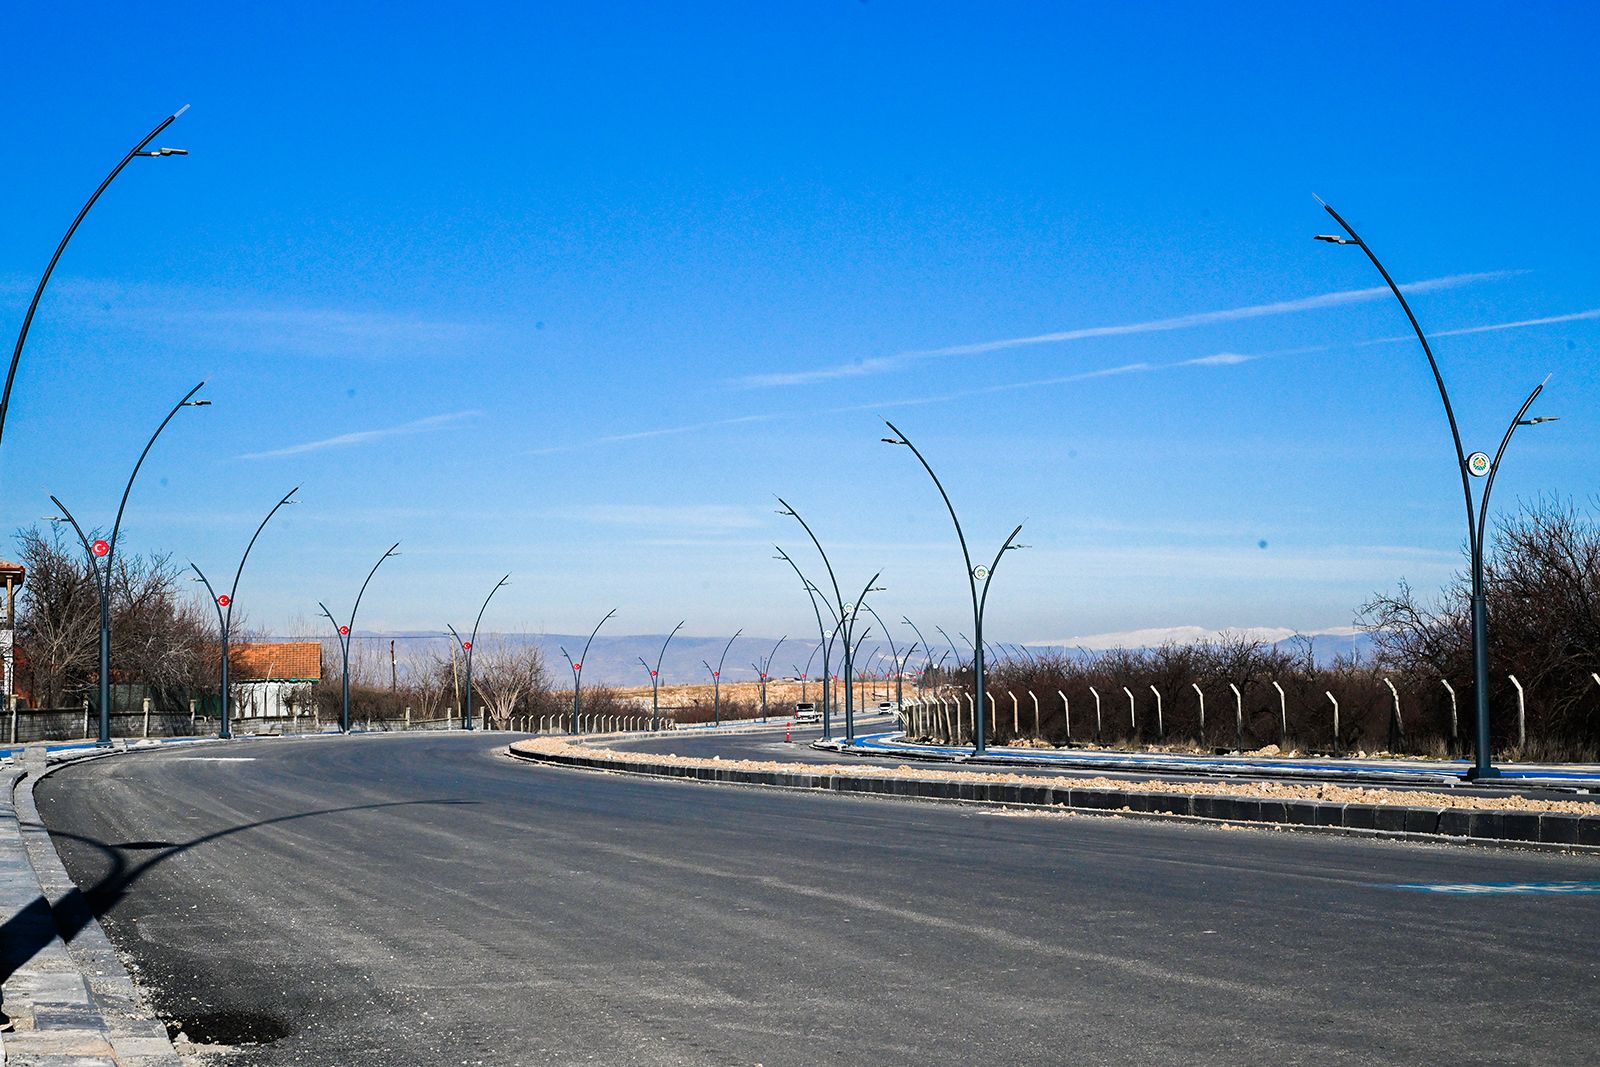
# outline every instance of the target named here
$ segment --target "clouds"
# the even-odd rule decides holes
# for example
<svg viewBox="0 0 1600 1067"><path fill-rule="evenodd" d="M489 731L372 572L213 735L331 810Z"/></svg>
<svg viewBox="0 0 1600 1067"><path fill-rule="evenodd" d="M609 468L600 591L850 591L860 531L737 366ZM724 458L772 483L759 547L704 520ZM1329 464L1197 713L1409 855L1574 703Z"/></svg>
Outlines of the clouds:
<svg viewBox="0 0 1600 1067"><path fill-rule="evenodd" d="M481 411L464 411L427 417L390 427L352 432L275 449L244 454L237 458L255 460L305 454L330 449L358 445L395 437L406 436L447 428L482 416Z"/></svg>
<svg viewBox="0 0 1600 1067"><path fill-rule="evenodd" d="M326 358L367 358L418 357L472 350L506 333L500 325L429 315L416 310L310 305L286 299L182 287L63 278L52 287L49 299L66 303L70 320L97 329L136 333L209 350Z"/></svg>
<svg viewBox="0 0 1600 1067"><path fill-rule="evenodd" d="M1266 303L1131 323L1079 328L1056 332L911 351L806 371L763 374L745 377L736 384L752 387L791 386L884 373L917 362L935 358L979 355L1020 348L1098 338L1127 336L1179 330L1310 311L1384 298L1390 294L1385 285ZM1401 287L1406 293L1419 293L1502 279L1520 273L1515 270L1457 274L1408 284Z"/></svg>
<svg viewBox="0 0 1600 1067"><path fill-rule="evenodd" d="M605 436L587 441L532 450L528 455L548 455L578 451L590 447L684 434L738 425L861 412L873 412L941 404L975 397L1139 374L1148 374L1193 367L1232 367L1252 361L1260 357L1229 352L1163 363L1140 361L1039 379L1003 383L933 395L903 398L886 398L863 403L800 411L770 412Z"/></svg>

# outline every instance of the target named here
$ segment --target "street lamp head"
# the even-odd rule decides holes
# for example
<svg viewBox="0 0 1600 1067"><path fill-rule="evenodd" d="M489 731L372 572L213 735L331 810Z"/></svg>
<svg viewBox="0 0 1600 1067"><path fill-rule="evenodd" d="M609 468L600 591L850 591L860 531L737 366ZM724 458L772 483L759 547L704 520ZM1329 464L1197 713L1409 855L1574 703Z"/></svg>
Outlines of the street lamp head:
<svg viewBox="0 0 1600 1067"><path fill-rule="evenodd" d="M156 158L174 156L187 156L188 150L180 148L161 147L145 152L138 153L142 156Z"/></svg>
<svg viewBox="0 0 1600 1067"><path fill-rule="evenodd" d="M1560 416L1539 416L1531 419L1519 420L1518 425L1535 425L1549 422L1560 421Z"/></svg>
<svg viewBox="0 0 1600 1067"><path fill-rule="evenodd" d="M208 406L212 406L212 401L205 399L200 399L196 400L188 401L181 406L197 407Z"/></svg>
<svg viewBox="0 0 1600 1067"><path fill-rule="evenodd" d="M884 437L879 439L884 443L888 443L892 445L898 445L909 446L909 442L901 438L895 437Z"/></svg>
<svg viewBox="0 0 1600 1067"><path fill-rule="evenodd" d="M1314 236L1314 240L1325 242L1338 245L1360 245L1359 241L1355 239L1336 235L1320 234Z"/></svg>

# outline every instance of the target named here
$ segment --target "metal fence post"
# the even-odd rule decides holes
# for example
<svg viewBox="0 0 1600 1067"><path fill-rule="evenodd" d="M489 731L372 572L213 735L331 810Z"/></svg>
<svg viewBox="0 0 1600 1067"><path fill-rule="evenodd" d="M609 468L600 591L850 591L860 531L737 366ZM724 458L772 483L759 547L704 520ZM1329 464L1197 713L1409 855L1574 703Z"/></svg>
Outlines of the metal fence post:
<svg viewBox="0 0 1600 1067"><path fill-rule="evenodd" d="M1191 683L1192 687L1195 691L1199 699L1199 720L1198 739L1200 747L1204 748L1205 736L1205 707L1203 689L1196 683Z"/></svg>
<svg viewBox="0 0 1600 1067"><path fill-rule="evenodd" d="M1340 751L1339 732L1339 708L1338 701L1330 691L1325 691L1325 694L1333 705L1333 750L1335 755L1338 755Z"/></svg>
<svg viewBox="0 0 1600 1067"><path fill-rule="evenodd" d="M1066 740L1070 743L1071 737L1070 704L1066 694L1062 691L1058 689L1058 696L1060 696L1063 702L1063 710L1065 726Z"/></svg>
<svg viewBox="0 0 1600 1067"><path fill-rule="evenodd" d="M1448 692L1450 700L1451 734L1452 750L1456 747L1458 736L1457 697L1454 689L1447 679L1440 678L1441 683Z"/></svg>
<svg viewBox="0 0 1600 1067"><path fill-rule="evenodd" d="M1089 686L1095 701L1096 715L1096 719L1094 739L1096 743L1100 742L1102 734L1102 727L1101 704L1100 695L1094 686Z"/></svg>
<svg viewBox="0 0 1600 1067"><path fill-rule="evenodd" d="M1523 686L1514 674L1507 676L1517 690L1518 708L1518 747L1519 751L1525 748L1526 741L1525 720L1525 703Z"/></svg>
<svg viewBox="0 0 1600 1067"><path fill-rule="evenodd" d="M1287 751L1287 723L1286 696L1284 690L1277 681L1273 679L1272 684L1280 698L1280 746Z"/></svg>
<svg viewBox="0 0 1600 1067"><path fill-rule="evenodd" d="M82 736L86 738L89 736L90 708L90 703L87 697L83 700L84 723Z"/></svg>
<svg viewBox="0 0 1600 1067"><path fill-rule="evenodd" d="M1242 695L1237 685L1233 683L1228 683L1236 698L1236 747L1238 751L1243 752L1244 748L1242 716Z"/></svg>
<svg viewBox="0 0 1600 1067"><path fill-rule="evenodd" d="M1400 701L1397 690L1390 679L1386 677L1383 681L1390 690L1393 698L1393 708L1394 714L1391 727L1390 749L1393 750L1397 747L1396 740L1400 745L1404 745L1405 733L1401 712Z"/></svg>
<svg viewBox="0 0 1600 1067"><path fill-rule="evenodd" d="M148 740L149 734L150 715L152 700L148 697L144 697L142 705L143 718L142 729L142 737Z"/></svg>
<svg viewBox="0 0 1600 1067"><path fill-rule="evenodd" d="M1036 694L1030 690L1029 695L1033 704L1035 715L1035 738L1042 741L1042 736L1040 722L1040 706Z"/></svg>
<svg viewBox="0 0 1600 1067"><path fill-rule="evenodd" d="M1149 687L1156 699L1156 706L1158 729L1158 739L1164 739L1164 729L1163 700L1161 692L1152 684Z"/></svg>

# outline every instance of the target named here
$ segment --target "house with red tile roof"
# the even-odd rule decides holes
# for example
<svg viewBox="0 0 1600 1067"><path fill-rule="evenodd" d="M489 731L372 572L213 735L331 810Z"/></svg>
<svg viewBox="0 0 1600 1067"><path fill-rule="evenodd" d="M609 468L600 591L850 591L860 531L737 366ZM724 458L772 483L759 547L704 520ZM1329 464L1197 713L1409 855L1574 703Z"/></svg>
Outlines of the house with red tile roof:
<svg viewBox="0 0 1600 1067"><path fill-rule="evenodd" d="M230 644L229 669L235 715L241 718L282 717L305 713L310 701L308 689L322 679L322 646L318 641Z"/></svg>

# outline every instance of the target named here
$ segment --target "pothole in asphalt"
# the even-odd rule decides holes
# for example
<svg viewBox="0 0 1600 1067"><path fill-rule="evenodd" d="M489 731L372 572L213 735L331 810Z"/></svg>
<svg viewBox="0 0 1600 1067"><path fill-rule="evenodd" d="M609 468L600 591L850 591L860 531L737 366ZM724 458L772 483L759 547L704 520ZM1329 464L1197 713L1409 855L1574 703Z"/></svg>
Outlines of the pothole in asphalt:
<svg viewBox="0 0 1600 1067"><path fill-rule="evenodd" d="M281 1020L264 1014L238 1011L221 1011L167 1020L166 1025L170 1038L176 1042L180 1036L197 1045L235 1045L271 1043L289 1035L291 1031L287 1024Z"/></svg>

